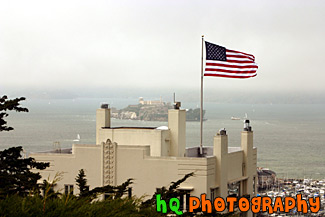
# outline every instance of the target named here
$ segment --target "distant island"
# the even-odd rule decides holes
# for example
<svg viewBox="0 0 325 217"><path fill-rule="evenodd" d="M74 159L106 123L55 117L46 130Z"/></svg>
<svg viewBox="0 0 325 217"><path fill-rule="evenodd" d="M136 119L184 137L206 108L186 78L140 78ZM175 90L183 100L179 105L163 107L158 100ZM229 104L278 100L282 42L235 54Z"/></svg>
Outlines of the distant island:
<svg viewBox="0 0 325 217"><path fill-rule="evenodd" d="M112 117L118 119L138 120L151 121L168 121L168 110L174 108L170 102L163 102L162 99L158 100L150 100L144 101L143 97L139 97L139 103L135 105L129 105L125 108L121 109L111 108L112 113ZM200 111L199 107L194 109L188 109L186 113L186 121L200 121ZM204 118L205 110L203 110L203 116ZM203 122L204 121L207 120L203 118Z"/></svg>

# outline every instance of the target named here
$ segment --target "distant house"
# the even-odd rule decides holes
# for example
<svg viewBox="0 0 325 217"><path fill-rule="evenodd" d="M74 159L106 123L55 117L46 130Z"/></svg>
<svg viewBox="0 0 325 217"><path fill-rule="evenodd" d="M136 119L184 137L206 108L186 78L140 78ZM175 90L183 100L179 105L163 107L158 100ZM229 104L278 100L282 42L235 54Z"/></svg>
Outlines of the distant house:
<svg viewBox="0 0 325 217"><path fill-rule="evenodd" d="M185 193L180 199L184 203L188 200L189 195L200 197L201 193L206 193L209 200L219 196L226 198L229 194L244 195L252 197L256 194L256 185L257 175L256 171L257 155L257 150L253 145L253 133L248 120L241 134L241 147L228 147L228 136L225 130L220 131L213 137L213 146L202 148L202 154L199 147L186 148L186 111L176 107L168 111L168 127L111 127L111 112L106 104L96 111L96 144L73 144L71 149L63 150L59 152L52 151L39 153L29 155L38 161L50 162L50 167L45 170L39 171L43 178L54 177L57 172L63 172L63 179L57 183L56 189L73 189L75 194L79 193L74 180L81 168L85 171L90 189L100 186L108 185L118 185L124 182L129 178L133 178L132 193L137 196L151 195L155 192L156 188L169 185L171 181L175 181L181 178L186 174L193 172L194 176L188 179L178 187ZM252 212L248 212L244 215L252 216Z"/></svg>
<svg viewBox="0 0 325 217"><path fill-rule="evenodd" d="M258 181L258 188L259 190L263 190L271 188L276 182L276 173L273 171L267 168L263 168L259 167L258 169L257 167Z"/></svg>

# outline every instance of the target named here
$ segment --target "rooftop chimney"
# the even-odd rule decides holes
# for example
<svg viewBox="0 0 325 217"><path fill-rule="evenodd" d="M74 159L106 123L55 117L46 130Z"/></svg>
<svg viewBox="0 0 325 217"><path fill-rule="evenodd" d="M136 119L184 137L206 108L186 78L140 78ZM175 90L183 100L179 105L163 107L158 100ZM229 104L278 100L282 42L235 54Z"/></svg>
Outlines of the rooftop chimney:
<svg viewBox="0 0 325 217"><path fill-rule="evenodd" d="M106 103L102 103L104 104L101 104L100 108L96 110L96 144L99 144L103 141L99 141L99 131L103 128L108 128L111 126L110 113L111 112L109 106L110 105Z"/></svg>
<svg viewBox="0 0 325 217"><path fill-rule="evenodd" d="M215 171L216 169L215 176L215 185L220 186L217 190L217 194L223 198L227 197L228 191L227 193L228 187L227 189L228 171L227 167L228 163L228 136L227 136L225 128L222 128L214 137L214 144L213 153L215 157L216 155L216 164Z"/></svg>
<svg viewBox="0 0 325 217"><path fill-rule="evenodd" d="M247 181L245 182L244 183L243 190L243 194L252 194L253 191L253 185L250 183L253 183L253 177L256 172L256 165L253 164L253 132L251 127L249 124L249 120L245 120L244 129L241 133L241 148L243 151L244 156L243 160L244 160L242 175L248 177Z"/></svg>
<svg viewBox="0 0 325 217"><path fill-rule="evenodd" d="M186 111L180 108L181 103L180 102L176 102L175 104L174 102L174 109L172 109L168 110L168 127L170 131L170 156L174 156L183 157L185 153L186 141Z"/></svg>

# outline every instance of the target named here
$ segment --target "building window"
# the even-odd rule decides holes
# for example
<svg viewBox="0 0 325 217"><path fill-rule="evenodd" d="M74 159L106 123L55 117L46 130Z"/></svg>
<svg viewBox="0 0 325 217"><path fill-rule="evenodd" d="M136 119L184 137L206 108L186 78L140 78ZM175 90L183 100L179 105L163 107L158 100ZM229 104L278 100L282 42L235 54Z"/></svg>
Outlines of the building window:
<svg viewBox="0 0 325 217"><path fill-rule="evenodd" d="M254 175L253 180L253 193L255 196L256 191L255 193L256 181L256 177Z"/></svg>
<svg viewBox="0 0 325 217"><path fill-rule="evenodd" d="M240 182L236 182L228 184L228 196L238 197L241 196L240 191Z"/></svg>
<svg viewBox="0 0 325 217"><path fill-rule="evenodd" d="M217 196L217 188L210 188L210 197L211 201L215 201L214 200Z"/></svg>
<svg viewBox="0 0 325 217"><path fill-rule="evenodd" d="M241 185L240 181L236 182L230 183L228 185L228 196L226 197L230 197L237 198L237 200L234 204L234 208L238 208L238 204L239 198L241 195L241 191L240 187Z"/></svg>
<svg viewBox="0 0 325 217"><path fill-rule="evenodd" d="M180 194L179 198L180 202L180 206L179 210L184 211L189 210L189 203L190 191L192 190L180 190Z"/></svg>
<svg viewBox="0 0 325 217"><path fill-rule="evenodd" d="M66 195L71 194L73 195L73 185L64 185L65 193Z"/></svg>

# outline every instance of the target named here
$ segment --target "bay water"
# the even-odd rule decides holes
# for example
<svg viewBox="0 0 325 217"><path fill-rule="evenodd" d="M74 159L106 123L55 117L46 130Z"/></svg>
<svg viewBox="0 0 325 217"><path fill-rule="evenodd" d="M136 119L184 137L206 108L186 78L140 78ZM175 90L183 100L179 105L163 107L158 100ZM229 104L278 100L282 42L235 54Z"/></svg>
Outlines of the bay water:
<svg viewBox="0 0 325 217"><path fill-rule="evenodd" d="M206 111L204 126L204 146L213 146L213 137L220 129L226 128L229 140L229 146L240 146L240 134L243 128L243 121L246 112L254 133L254 145L258 151L258 166L265 167L275 171L280 178L302 178L325 179L325 104L223 104L206 102L203 107ZM86 144L95 144L95 118L96 110L102 102L108 102L111 107L122 108L130 104L138 104L138 98L127 98L121 99L113 98L99 99L93 98L91 99L58 99L52 100L46 99L29 99L22 104L29 109L29 113L19 113L11 112L7 119L8 125L14 127L13 131L0 133L0 150L14 146L22 145L26 153L49 150L53 149L55 142L59 142L61 148L70 148L79 134L81 138L79 143ZM187 122L186 135L187 147L199 146L200 138L200 122ZM129 120L112 119L111 123L113 127L122 126L149 126L153 127L168 126L167 122ZM197 103L182 103L182 108L197 108ZM231 117L238 117L242 120L231 120Z"/></svg>

